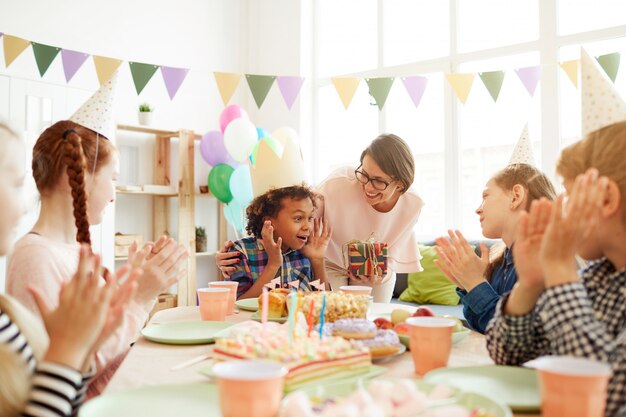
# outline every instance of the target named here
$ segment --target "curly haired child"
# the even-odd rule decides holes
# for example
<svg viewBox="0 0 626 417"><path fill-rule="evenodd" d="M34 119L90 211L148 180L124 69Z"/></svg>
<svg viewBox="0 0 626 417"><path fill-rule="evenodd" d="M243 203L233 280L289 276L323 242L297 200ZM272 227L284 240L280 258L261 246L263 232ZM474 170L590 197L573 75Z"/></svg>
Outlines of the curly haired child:
<svg viewBox="0 0 626 417"><path fill-rule="evenodd" d="M231 249L242 254L234 265L235 271L231 273L229 280L239 282L237 298L251 298L259 296L264 285L280 276L281 285L289 286L289 282L299 280L298 288L310 291L309 281L314 277L322 282L326 281L324 256L332 233L331 227L321 219L313 218L318 196L309 187L302 185L273 189L255 198L246 210L248 221L246 229L251 236L235 241Z"/></svg>

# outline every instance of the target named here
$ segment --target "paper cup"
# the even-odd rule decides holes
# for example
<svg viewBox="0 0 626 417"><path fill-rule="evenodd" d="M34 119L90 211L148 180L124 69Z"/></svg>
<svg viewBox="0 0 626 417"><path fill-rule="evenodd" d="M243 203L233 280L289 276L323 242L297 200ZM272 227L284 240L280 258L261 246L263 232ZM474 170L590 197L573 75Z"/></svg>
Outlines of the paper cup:
<svg viewBox="0 0 626 417"><path fill-rule="evenodd" d="M608 364L587 359L568 356L545 356L526 363L525 366L532 367L538 369L542 417L600 417L604 416L608 385L612 372Z"/></svg>
<svg viewBox="0 0 626 417"><path fill-rule="evenodd" d="M449 319L436 317L410 317L405 321L409 325L410 347L411 353L414 365L415 373L421 376L434 369L446 367L448 362L452 346L452 334L456 323L453 319Z"/></svg>
<svg viewBox="0 0 626 417"><path fill-rule="evenodd" d="M230 290L227 288L199 288L197 292L199 300L200 313L202 320L217 321L222 321L225 319L228 309L228 303L230 294Z"/></svg>
<svg viewBox="0 0 626 417"><path fill-rule="evenodd" d="M349 285L345 286L342 286L339 288L340 292L356 295L371 295L372 289L372 287L368 286L358 286Z"/></svg>
<svg viewBox="0 0 626 417"><path fill-rule="evenodd" d="M223 417L277 417L283 391L284 379L288 369L277 362L248 360L238 360L219 363L213 367L213 372L216 378L218 387L220 406Z"/></svg>
<svg viewBox="0 0 626 417"><path fill-rule="evenodd" d="M227 315L234 314L234 309L235 303L237 296L238 282L234 281L216 281L214 282L209 282L208 285L209 288L228 288L230 291L228 302L228 306Z"/></svg>

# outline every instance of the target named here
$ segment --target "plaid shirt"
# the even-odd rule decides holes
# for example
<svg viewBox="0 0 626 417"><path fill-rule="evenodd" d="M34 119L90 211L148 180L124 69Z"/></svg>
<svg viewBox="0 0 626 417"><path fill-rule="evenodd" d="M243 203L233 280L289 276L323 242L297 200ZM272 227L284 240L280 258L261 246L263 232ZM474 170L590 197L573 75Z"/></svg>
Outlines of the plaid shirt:
<svg viewBox="0 0 626 417"><path fill-rule="evenodd" d="M248 237L235 241L230 251L240 252L242 255L237 263L231 266L236 267L236 271L232 272L229 280L239 282L237 293L238 298L249 290L265 269L269 258L260 240L254 237ZM296 250L290 250L282 254L283 260L282 266L279 270L274 278L281 277L281 282L283 287L288 287L287 283L296 280L300 280L299 289L306 291L312 290L309 283L313 278L313 273L309 259L300 252Z"/></svg>
<svg viewBox="0 0 626 417"><path fill-rule="evenodd" d="M539 299L533 311L523 316L506 316L502 310L509 296L504 297L497 307L495 315L487 330L487 346L491 356L497 364L520 365L527 361L543 355L567 355L587 358L607 363L612 366L613 374L609 384L605 416L625 415L626 409L626 268L616 271L613 265L605 258L593 262L581 272L582 282L565 284L546 289Z"/></svg>

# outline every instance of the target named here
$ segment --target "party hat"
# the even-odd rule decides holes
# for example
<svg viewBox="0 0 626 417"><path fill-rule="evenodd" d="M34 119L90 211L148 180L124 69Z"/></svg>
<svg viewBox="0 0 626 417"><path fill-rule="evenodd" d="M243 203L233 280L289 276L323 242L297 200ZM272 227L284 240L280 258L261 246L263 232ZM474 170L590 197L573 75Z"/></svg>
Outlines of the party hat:
<svg viewBox="0 0 626 417"><path fill-rule="evenodd" d="M583 137L589 133L609 125L626 119L626 104L617 91L612 83L603 70L599 68L594 59L581 47L581 113L582 131Z"/></svg>
<svg viewBox="0 0 626 417"><path fill-rule="evenodd" d="M531 143L529 138L528 125L526 122L521 135L515 147L508 165L521 163L535 166L535 162Z"/></svg>
<svg viewBox="0 0 626 417"><path fill-rule="evenodd" d="M96 132L110 140L114 140L115 127L113 107L118 75L117 72L106 82L71 116L70 120Z"/></svg>
<svg viewBox="0 0 626 417"><path fill-rule="evenodd" d="M253 193L255 197L263 194L273 188L282 188L301 184L307 180L306 171L299 145L292 140L289 140L284 143L284 147L282 157L278 156L265 141L260 141L255 165L250 167L252 183Z"/></svg>

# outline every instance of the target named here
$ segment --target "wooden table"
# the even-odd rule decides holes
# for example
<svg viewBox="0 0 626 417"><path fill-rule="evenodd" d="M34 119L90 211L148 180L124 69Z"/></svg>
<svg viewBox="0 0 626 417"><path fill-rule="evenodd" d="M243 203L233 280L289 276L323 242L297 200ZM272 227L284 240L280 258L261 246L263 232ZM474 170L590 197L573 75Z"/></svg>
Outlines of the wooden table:
<svg viewBox="0 0 626 417"><path fill-rule="evenodd" d="M149 385L182 384L201 382L205 382L206 378L201 375L198 370L210 364L210 359L195 364L173 372L171 368L193 358L208 354L213 349L213 345L170 345L154 343L140 337L134 345L108 385L106 392L110 393ZM471 332L466 339L454 345L449 362L449 366L466 366L492 364L485 346L484 336L475 332ZM199 307L180 307L160 311L151 318L150 324L181 321L200 320ZM382 364L389 370L383 375L410 378L415 378L412 360L409 351L397 359ZM374 303L371 310L371 315L390 313L392 309L401 308L412 310L410 306L406 306L394 304ZM250 319L252 313L242 311L227 317L226 321L236 323ZM518 414L525 417L540 416L537 414Z"/></svg>

